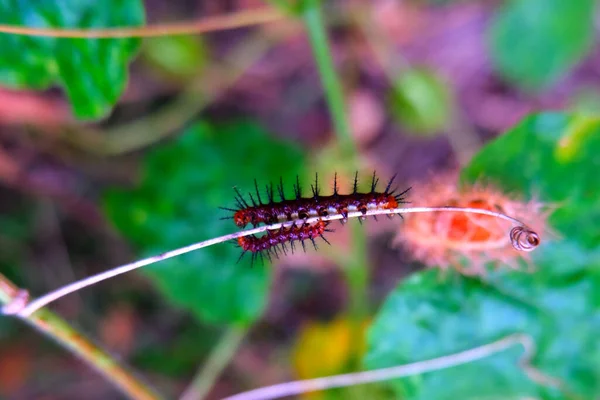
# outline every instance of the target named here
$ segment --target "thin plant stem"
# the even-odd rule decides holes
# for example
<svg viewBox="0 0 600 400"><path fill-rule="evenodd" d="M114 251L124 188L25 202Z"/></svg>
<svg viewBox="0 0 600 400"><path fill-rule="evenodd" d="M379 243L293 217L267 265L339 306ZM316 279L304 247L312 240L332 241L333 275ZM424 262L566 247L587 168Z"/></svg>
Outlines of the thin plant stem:
<svg viewBox="0 0 600 400"><path fill-rule="evenodd" d="M357 153L347 115L347 108L339 75L336 71L328 38L320 0L304 0L302 15L312 48L314 58L316 62L340 148L342 159L349 162L352 168L357 167ZM344 270L346 281L350 291L350 314L352 322L351 333L351 345L359 345L362 327L362 323L366 315L367 293L369 270L364 241L365 237L364 231L353 227L351 232L352 242L352 257ZM351 368L358 368L356 360L352 360Z"/></svg>
<svg viewBox="0 0 600 400"><path fill-rule="evenodd" d="M54 28L41 28L7 25L0 25L0 33L41 37L66 38L85 38L89 39L96 38L100 39L115 38L152 37L197 34L237 28L242 27L267 23L282 19L285 15L273 7L254 10L240 11L225 15L206 17L196 21L174 23L149 26L131 27L123 27L92 29L88 28L76 29Z"/></svg>
<svg viewBox="0 0 600 400"><path fill-rule="evenodd" d="M268 400L310 392L329 389L384 381L444 369L479 360L508 349L518 344L524 348L524 352L518 363L530 379L545 386L562 387L561 382L554 378L545 375L531 365L531 360L535 353L535 344L531 337L520 333L516 333L505 337L497 341L454 354L419 362L375 370L284 383L257 389L228 397L223 400Z"/></svg>
<svg viewBox="0 0 600 400"><path fill-rule="evenodd" d="M369 265L369 260L367 256L366 237L365 231L357 224L351 225L352 254L343 270L349 290L350 300L349 308L351 320L351 338L352 354L356 355L360 353L359 348L362 339L363 329L363 324L368 316L368 294L369 272L371 269ZM349 366L351 371L356 371L360 369L360 361L354 357Z"/></svg>
<svg viewBox="0 0 600 400"><path fill-rule="evenodd" d="M368 280L368 262L365 231L357 224L350 227L353 253L346 270L348 280L351 291L351 312L355 318L362 320L367 314L366 300L367 294L366 292Z"/></svg>
<svg viewBox="0 0 600 400"><path fill-rule="evenodd" d="M349 123L346 115L347 109L345 102L341 83L335 68L325 26L323 15L321 8L321 0L305 0L302 15L311 44L314 56L324 89L326 100L328 105L335 130L344 158L354 161L356 157L356 150Z"/></svg>
<svg viewBox="0 0 600 400"><path fill-rule="evenodd" d="M99 347L70 325L63 319L47 309L38 309L33 313L27 316L19 316L24 322L49 337L97 371L125 395L131 399L142 400L153 400L162 398L132 372L120 364L106 351ZM0 273L0 303L7 304L20 301L24 291L18 288Z"/></svg>
<svg viewBox="0 0 600 400"><path fill-rule="evenodd" d="M6 305L2 310L5 315L17 315L21 317L27 317L39 309L60 298L81 289L136 269L216 244L236 239L241 237L294 225L294 221L261 226L241 231L200 242L127 264L109 270L80 280L64 286L32 301L28 301L26 292L19 296L20 301L14 301ZM321 220L328 221L367 216L438 212L456 212L486 215L506 220L529 232L534 233L522 222L517 219L501 213L483 209L466 207L414 207L410 208L383 209L369 210L364 214L359 211L348 212L347 217L337 214L321 217L312 217L302 221L310 224ZM519 250L516 245L513 241L513 246ZM513 239L511 230L511 241Z"/></svg>
<svg viewBox="0 0 600 400"><path fill-rule="evenodd" d="M201 400L205 398L221 373L236 353L246 335L248 328L240 326L231 326L224 334L217 345L212 351L209 357L189 386L180 397L180 400Z"/></svg>

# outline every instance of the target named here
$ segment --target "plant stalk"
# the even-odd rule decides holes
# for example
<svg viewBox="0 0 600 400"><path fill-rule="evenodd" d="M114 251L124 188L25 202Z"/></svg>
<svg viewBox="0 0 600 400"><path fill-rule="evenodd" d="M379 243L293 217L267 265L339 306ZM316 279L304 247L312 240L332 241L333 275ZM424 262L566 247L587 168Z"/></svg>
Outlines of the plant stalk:
<svg viewBox="0 0 600 400"><path fill-rule="evenodd" d="M320 0L305 0L302 15L312 48L313 53L324 90L326 99L330 112L336 135L345 160L351 160L354 167L356 156L356 150L349 123L346 116L347 110L345 102L341 83L338 75L335 69L330 45L328 41Z"/></svg>
<svg viewBox="0 0 600 400"><path fill-rule="evenodd" d="M196 243L123 265L111 269L69 284L30 301L15 302L11 300L11 307L2 309L4 314L17 315L21 317L27 317L54 301L64 296L84 288L142 267L220 243L250 235L293 225L297 221L288 221L244 230ZM514 248L520 251L533 251L540 243L536 233L519 220L502 213L478 208L441 206L443 207L411 207L405 208L368 210L365 216L361 211L350 211L346 216L339 214L335 214L322 217L313 217L306 219L305 223L314 223L318 221L329 221L368 216L373 216L399 214L440 212L447 212L468 213L486 215L505 220L517 226L511 230L509 238Z"/></svg>
<svg viewBox="0 0 600 400"><path fill-rule="evenodd" d="M16 315L23 321L37 330L46 335L100 373L120 391L129 398L139 400L154 400L162 398L131 371L118 363L110 354L93 343L80 332L75 329L66 321L59 316L45 308L40 308L30 315L25 317ZM10 304L27 294L24 290L20 289L0 273L0 304Z"/></svg>

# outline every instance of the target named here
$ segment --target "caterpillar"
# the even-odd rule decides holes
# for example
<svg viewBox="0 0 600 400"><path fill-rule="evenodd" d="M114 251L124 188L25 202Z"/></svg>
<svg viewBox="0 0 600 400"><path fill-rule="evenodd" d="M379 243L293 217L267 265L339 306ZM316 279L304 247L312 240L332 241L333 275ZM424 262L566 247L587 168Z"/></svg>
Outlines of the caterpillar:
<svg viewBox="0 0 600 400"><path fill-rule="evenodd" d="M391 178L383 192L378 192L376 187L379 181L374 171L371 186L371 191L364 193L358 192L358 171L354 177L353 191L349 194L340 194L337 182L337 172L334 177L334 183L333 194L328 196L321 195L317 175L315 175L315 183L311 187L312 197L303 197L298 175L294 187L295 198L289 200L285 197L283 181L281 177L277 188L279 200L275 199L273 184L266 185L267 202L263 203L257 181L254 181L255 185L256 199L250 191L249 196L250 202L246 201L238 189L234 188L236 194L235 199L239 209L221 208L235 213L230 217L224 219L233 219L235 224L241 228L251 224L256 227L260 224L270 224L300 220L304 220L310 217L325 216L338 214L343 216L342 223L347 222L348 212L359 211L366 215L368 210L377 209L394 209L405 203L405 196L411 188L409 188L396 195L397 189L392 189L392 185L396 175ZM367 216L362 216L359 220L364 220Z"/></svg>
<svg viewBox="0 0 600 400"><path fill-rule="evenodd" d="M240 260L246 252L252 252L252 264L260 256L262 260L264 253L271 262L271 255L278 257L278 247L287 255L287 250L286 243L289 242L293 253L295 249L295 242L300 242L304 251L306 251L305 244L305 240L310 240L317 250L315 239L321 237L327 244L331 243L322 235L326 232L332 232L327 227L330 223L320 220L312 224L306 223L298 224L273 230L268 230L264 235L260 236L251 235L237 238L238 244L243 251L239 258Z"/></svg>

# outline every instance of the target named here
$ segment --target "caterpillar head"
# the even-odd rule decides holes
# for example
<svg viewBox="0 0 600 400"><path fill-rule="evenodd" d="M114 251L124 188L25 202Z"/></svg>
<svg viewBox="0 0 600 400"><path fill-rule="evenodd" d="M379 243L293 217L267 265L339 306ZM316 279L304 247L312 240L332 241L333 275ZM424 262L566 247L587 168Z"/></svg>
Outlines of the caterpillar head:
<svg viewBox="0 0 600 400"><path fill-rule="evenodd" d="M244 210L240 210L236 211L233 217L234 222L238 227L242 228L246 226L247 224L251 222L250 217L246 211Z"/></svg>

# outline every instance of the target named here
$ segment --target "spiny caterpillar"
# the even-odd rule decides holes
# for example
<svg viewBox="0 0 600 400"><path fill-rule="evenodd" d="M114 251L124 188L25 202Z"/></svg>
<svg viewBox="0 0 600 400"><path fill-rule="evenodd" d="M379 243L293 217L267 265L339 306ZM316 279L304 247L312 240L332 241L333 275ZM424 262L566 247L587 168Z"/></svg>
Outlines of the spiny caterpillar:
<svg viewBox="0 0 600 400"><path fill-rule="evenodd" d="M394 209L405 203L404 196L410 188L396 195L397 189L391 189L395 176L390 179L384 192L377 192L376 187L379 180L374 172L370 192L358 193L358 171L355 176L352 194L340 194L337 183L337 173L334 178L333 194L328 196L321 195L317 175L315 175L315 185L311 185L312 197L303 197L298 176L294 185L295 198L286 200L282 178L277 188L280 200L276 200L272 183L266 186L267 202L263 203L256 179L255 182L256 199L249 192L250 205L244 198L240 191L235 187L236 195L235 199L239 209L223 208L228 211L235 212L232 218L237 226L242 228L249 224L256 226L262 223L267 225L282 222L288 222L306 219L312 217L322 217L330 215L343 215L342 223L347 221L348 212L359 211L365 215L369 210L380 209Z"/></svg>
<svg viewBox="0 0 600 400"><path fill-rule="evenodd" d="M324 217L330 215L343 215L342 223L347 222L348 212L359 211L364 215L358 218L362 221L366 218L367 211L377 209L393 209L398 208L399 204L405 203L404 196L410 188L398 194L396 189L391 189L395 176L390 179L384 192L377 192L377 185L379 181L374 172L370 192L358 193L358 173L356 173L352 193L348 194L340 194L337 182L337 174L334 175L333 194L328 196L321 195L317 175L315 175L315 184L311 185L312 197L303 197L298 176L294 185L295 198L286 200L282 178L277 188L279 200L275 199L274 188L272 183L266 186L267 203L263 203L256 179L255 182L256 200L253 194L249 193L250 205L238 189L234 188L236 195L235 199L239 209L222 208L235 214L223 219L233 219L237 227L244 227L251 223L255 227L260 224L268 225L283 222L294 222L293 225L274 230L269 230L262 236L256 236L252 235L238 238L237 243L243 249L240 260L246 252L252 252L252 263L259 256L263 259L263 252L271 261L271 255L278 256L278 248L287 253L286 242L290 242L293 251L295 241L299 241L305 250L304 241L311 240L316 249L315 239L321 237L328 243L323 235L329 222L319 221L313 224L309 224L304 221L311 217Z"/></svg>
<svg viewBox="0 0 600 400"><path fill-rule="evenodd" d="M294 225L287 227L282 227L276 230L269 230L262 236L256 236L252 235L238 238L238 244L243 250L240 260L246 252L252 252L252 264L260 256L263 260L263 252L271 262L271 255L278 257L278 247L285 254L287 254L286 242L290 243L292 253L295 249L295 242L300 242L305 252L305 240L310 240L317 250L315 239L321 237L326 243L330 244L323 235L326 232L332 232L327 228L329 222L319 220L313 224L303 223L300 225Z"/></svg>

